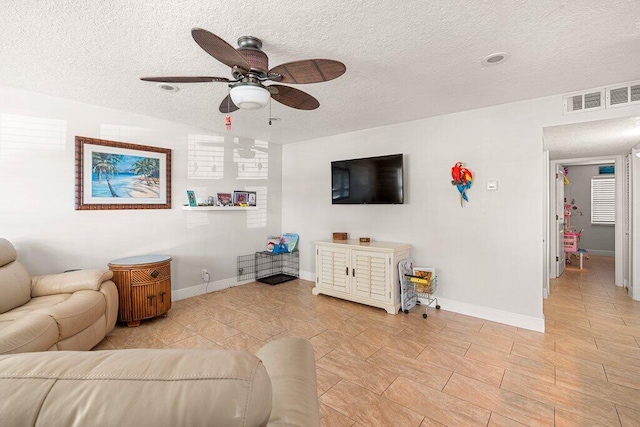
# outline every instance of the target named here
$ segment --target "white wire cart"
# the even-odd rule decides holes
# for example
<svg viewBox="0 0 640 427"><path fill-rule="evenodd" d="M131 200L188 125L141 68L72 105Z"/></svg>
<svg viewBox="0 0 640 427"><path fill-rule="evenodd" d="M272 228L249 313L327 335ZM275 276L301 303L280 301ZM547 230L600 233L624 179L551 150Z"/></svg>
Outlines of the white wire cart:
<svg viewBox="0 0 640 427"><path fill-rule="evenodd" d="M425 307L425 313L423 313L423 319L428 317L427 308L435 303L435 307L438 311L441 308L436 297L432 297L437 288L437 277L433 268L428 268L414 267L411 258L400 262L398 266L399 272L401 295L401 311L407 314L410 309L417 305L421 305ZM421 302L418 298L422 299L422 304Z"/></svg>

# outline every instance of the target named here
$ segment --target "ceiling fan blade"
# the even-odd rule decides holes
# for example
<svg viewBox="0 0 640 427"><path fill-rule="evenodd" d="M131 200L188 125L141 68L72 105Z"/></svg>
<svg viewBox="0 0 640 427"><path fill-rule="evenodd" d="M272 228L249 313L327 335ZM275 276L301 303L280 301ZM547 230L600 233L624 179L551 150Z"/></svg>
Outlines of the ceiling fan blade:
<svg viewBox="0 0 640 427"><path fill-rule="evenodd" d="M238 110L239 108L233 102L230 97L230 95L227 95L223 100L221 103L219 107L219 111L222 113L230 113Z"/></svg>
<svg viewBox="0 0 640 427"><path fill-rule="evenodd" d="M175 76L173 77L144 77L139 79L146 81L156 82L175 83L189 83L212 82L229 82L229 78L219 77L208 77L204 76L192 77L185 77Z"/></svg>
<svg viewBox="0 0 640 427"><path fill-rule="evenodd" d="M304 60L291 62L279 65L270 70L268 74L275 73L282 75L280 82L287 83L300 84L315 83L327 81L334 79L345 73L346 67L343 63L333 60L319 59Z"/></svg>
<svg viewBox="0 0 640 427"><path fill-rule="evenodd" d="M194 39L199 46L213 57L228 66L232 68L236 66L246 71L249 71L251 67L244 57L233 47L225 41L216 35L206 30L199 28L193 28L191 32Z"/></svg>
<svg viewBox="0 0 640 427"><path fill-rule="evenodd" d="M276 85L270 85L269 90L273 99L287 106L302 110L310 110L317 109L320 105L316 98L302 91L288 86ZM273 89L278 90L275 94Z"/></svg>

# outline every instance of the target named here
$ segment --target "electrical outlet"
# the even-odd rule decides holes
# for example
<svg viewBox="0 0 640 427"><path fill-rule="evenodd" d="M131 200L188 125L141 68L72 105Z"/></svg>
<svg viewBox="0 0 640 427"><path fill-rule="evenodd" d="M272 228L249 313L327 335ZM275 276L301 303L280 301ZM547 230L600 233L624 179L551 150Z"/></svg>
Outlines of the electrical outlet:
<svg viewBox="0 0 640 427"><path fill-rule="evenodd" d="M206 269L202 269L201 276L202 280L206 282L208 282L210 277L208 271Z"/></svg>

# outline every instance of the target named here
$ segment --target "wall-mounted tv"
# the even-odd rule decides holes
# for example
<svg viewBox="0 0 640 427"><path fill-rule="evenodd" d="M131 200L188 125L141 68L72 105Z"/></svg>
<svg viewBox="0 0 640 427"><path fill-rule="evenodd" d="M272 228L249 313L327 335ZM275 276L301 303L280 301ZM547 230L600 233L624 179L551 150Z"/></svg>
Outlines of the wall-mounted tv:
<svg viewBox="0 0 640 427"><path fill-rule="evenodd" d="M403 181L403 154L398 154L383 156L335 161L331 162L332 190L332 204L403 204L404 200Z"/></svg>

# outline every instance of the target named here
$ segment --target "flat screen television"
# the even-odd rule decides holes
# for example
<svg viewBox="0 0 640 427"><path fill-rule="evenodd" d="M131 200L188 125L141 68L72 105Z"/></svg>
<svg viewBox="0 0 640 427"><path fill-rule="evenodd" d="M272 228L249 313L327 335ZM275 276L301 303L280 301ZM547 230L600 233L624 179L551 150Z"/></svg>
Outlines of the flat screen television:
<svg viewBox="0 0 640 427"><path fill-rule="evenodd" d="M403 154L398 154L383 156L335 161L331 162L332 190L332 204L403 204L404 200L403 183Z"/></svg>

